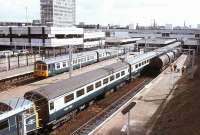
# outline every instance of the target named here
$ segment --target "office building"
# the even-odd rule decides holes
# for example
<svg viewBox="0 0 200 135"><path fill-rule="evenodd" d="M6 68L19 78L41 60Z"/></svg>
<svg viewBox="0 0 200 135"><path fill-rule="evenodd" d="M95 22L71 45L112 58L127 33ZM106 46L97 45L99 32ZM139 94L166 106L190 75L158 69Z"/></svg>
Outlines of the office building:
<svg viewBox="0 0 200 135"><path fill-rule="evenodd" d="M56 27L70 27L74 25L75 25L76 11L76 1L74 0L40 0L41 14L41 21L43 25L51 26Z"/></svg>

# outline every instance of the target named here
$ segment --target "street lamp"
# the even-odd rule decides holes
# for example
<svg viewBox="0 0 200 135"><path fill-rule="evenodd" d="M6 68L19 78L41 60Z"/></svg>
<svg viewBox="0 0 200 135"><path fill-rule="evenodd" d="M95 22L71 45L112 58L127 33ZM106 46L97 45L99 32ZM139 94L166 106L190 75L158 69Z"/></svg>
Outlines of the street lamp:
<svg viewBox="0 0 200 135"><path fill-rule="evenodd" d="M125 115L128 113L128 122L127 131L127 135L131 135L130 132L130 112L133 107L135 107L136 103L137 102L131 102L129 105L124 108L121 112L124 116Z"/></svg>

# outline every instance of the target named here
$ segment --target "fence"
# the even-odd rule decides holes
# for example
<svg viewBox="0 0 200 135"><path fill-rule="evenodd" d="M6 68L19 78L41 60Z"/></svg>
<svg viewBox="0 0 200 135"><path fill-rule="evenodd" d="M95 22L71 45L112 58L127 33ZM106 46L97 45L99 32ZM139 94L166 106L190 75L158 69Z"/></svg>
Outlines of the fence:
<svg viewBox="0 0 200 135"><path fill-rule="evenodd" d="M0 58L0 72L7 71L18 68L28 66L33 65L35 61L40 60L42 60L42 57L41 56L37 54L38 55L34 54L26 54L28 55L15 56L11 57L9 56L5 58Z"/></svg>

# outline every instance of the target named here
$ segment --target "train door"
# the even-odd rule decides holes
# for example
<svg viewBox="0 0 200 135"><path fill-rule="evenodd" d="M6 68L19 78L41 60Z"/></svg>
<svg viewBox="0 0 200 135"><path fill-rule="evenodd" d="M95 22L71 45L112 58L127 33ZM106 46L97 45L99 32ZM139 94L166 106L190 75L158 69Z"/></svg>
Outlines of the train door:
<svg viewBox="0 0 200 135"><path fill-rule="evenodd" d="M49 64L48 67L48 71L49 75L56 73L55 72L55 64Z"/></svg>

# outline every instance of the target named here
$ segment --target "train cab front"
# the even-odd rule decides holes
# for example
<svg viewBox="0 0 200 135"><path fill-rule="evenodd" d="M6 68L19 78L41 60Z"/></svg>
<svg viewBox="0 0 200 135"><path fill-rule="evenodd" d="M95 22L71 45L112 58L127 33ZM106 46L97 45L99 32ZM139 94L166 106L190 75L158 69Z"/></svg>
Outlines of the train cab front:
<svg viewBox="0 0 200 135"><path fill-rule="evenodd" d="M37 61L36 63L35 61L34 68L34 76L36 77L47 78L48 76L48 66L46 65L47 64L41 61Z"/></svg>
<svg viewBox="0 0 200 135"><path fill-rule="evenodd" d="M33 134L37 132L39 128L39 121L37 112L32 101L27 100L23 98L13 98L4 101L0 101L0 135L13 135L18 133L20 135L29 134Z"/></svg>

